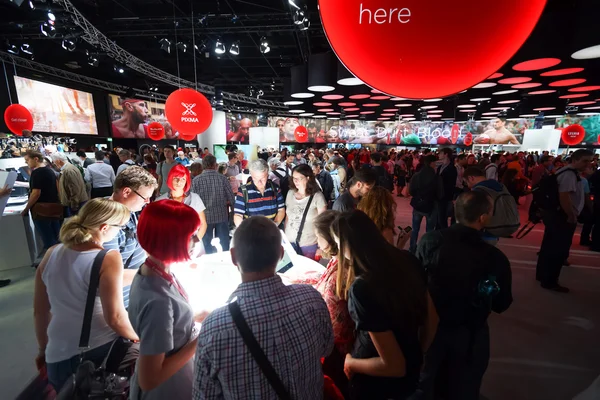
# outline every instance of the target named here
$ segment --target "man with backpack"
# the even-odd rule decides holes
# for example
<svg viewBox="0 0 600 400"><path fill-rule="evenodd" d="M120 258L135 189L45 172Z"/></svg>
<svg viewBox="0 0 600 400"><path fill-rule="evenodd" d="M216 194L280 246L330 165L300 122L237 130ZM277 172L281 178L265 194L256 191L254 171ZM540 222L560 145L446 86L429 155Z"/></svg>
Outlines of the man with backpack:
<svg viewBox="0 0 600 400"><path fill-rule="evenodd" d="M585 200L583 183L579 174L587 169L591 162L593 155L591 151L584 149L579 149L572 154L570 164L558 170L555 174L543 178L534 193L534 200L540 209L545 227L544 234L536 268L536 279L540 281L543 288L563 293L568 293L569 289L559 284L558 280L563 263L567 260L572 241L577 225L577 218L583 209Z"/></svg>
<svg viewBox="0 0 600 400"><path fill-rule="evenodd" d="M458 195L455 205L456 224L444 230L427 233L419 243L416 254L426 271L428 280L428 289L439 316L439 323L436 338L427 353L421 378L420 388L422 399L429 400L441 395L447 399L478 400L482 379L488 365L490 354L490 340L487 319L491 312L501 313L508 309L512 302L512 277L509 261L502 251L484 242L481 232L491 218L493 206L491 197L485 192L475 190ZM447 393L439 393L443 387Z"/></svg>
<svg viewBox="0 0 600 400"><path fill-rule="evenodd" d="M409 194L412 196L410 204L413 208L412 227L409 250L413 253L415 252L421 225L422 219L426 218L426 233L435 229L437 222L437 217L435 213L436 202L442 197L443 191L441 178L435 171L436 155L427 155L423 157L421 170L412 177L409 187Z"/></svg>
<svg viewBox="0 0 600 400"><path fill-rule="evenodd" d="M377 186L383 187L392 193L393 189L393 179L390 175L382 165L383 157L381 153L376 152L376 153L371 154L371 162L373 171L377 174Z"/></svg>
<svg viewBox="0 0 600 400"><path fill-rule="evenodd" d="M497 181L499 180L499 169L500 165L503 161L503 156L500 154L493 154L491 158L491 162L486 166L485 167L485 173L486 179L493 179Z"/></svg>
<svg viewBox="0 0 600 400"><path fill-rule="evenodd" d="M496 180L492 179L486 179L486 173L478 167L468 167L464 173L464 178L469 188L475 191L484 191L492 198L493 204L493 211L488 223L483 232L483 239L490 244L496 245L500 237L509 237L519 229L520 225L520 217L516 202L513 197L505 186Z"/></svg>

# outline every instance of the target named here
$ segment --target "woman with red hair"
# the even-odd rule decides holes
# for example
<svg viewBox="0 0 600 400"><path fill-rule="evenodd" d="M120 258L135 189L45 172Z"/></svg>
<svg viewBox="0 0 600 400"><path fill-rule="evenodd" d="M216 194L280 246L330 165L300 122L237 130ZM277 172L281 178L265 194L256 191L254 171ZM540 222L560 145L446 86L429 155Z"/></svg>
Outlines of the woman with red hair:
<svg viewBox="0 0 600 400"><path fill-rule="evenodd" d="M180 399L188 399L192 398L193 376L193 362L197 341L197 331L194 327L194 320L200 321L202 317L195 317L186 292L171 271L172 264L190 260L195 246L202 242L197 234L202 225L197 212L185 204L171 200L164 200L150 203L141 213L138 224L138 239L141 246L147 253L148 257L135 276L131 287L129 309L129 317L133 327L140 338L140 354L131 383L130 398L147 400ZM165 227L177 227L169 230L169 235L164 235Z"/></svg>
<svg viewBox="0 0 600 400"><path fill-rule="evenodd" d="M168 199L183 203L193 208L198 213L201 223L198 235L201 240L207 230L207 226L205 212L205 206L202 200L198 194L190 192L190 189L192 181L189 169L179 163L171 168L166 182L170 190L166 193L158 197L156 201L164 200ZM203 246L200 250L204 253Z"/></svg>

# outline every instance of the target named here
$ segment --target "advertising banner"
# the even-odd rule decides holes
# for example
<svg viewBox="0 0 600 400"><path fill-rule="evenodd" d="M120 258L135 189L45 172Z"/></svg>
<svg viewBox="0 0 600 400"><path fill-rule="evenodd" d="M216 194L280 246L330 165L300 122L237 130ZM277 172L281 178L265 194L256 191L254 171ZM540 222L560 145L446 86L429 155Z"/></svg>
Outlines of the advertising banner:
<svg viewBox="0 0 600 400"><path fill-rule="evenodd" d="M419 122L397 121L373 122L342 120L331 120L288 117L269 117L269 126L279 128L280 143L337 143L360 144L413 145L448 145L469 146L473 144L522 144L525 130L534 126L534 120L521 119L508 121L498 118L484 121L455 123L451 121Z"/></svg>
<svg viewBox="0 0 600 400"><path fill-rule="evenodd" d="M154 139L149 129L149 125L154 122L160 123L164 128L164 139L176 139L178 135L172 128L171 124L167 120L165 112L165 104L163 103L131 98L125 98L118 95L109 94L109 107L111 122L112 137L117 138Z"/></svg>
<svg viewBox="0 0 600 400"><path fill-rule="evenodd" d="M250 128L259 126L257 114L233 113L226 113L227 143L235 143L248 144L249 142Z"/></svg>
<svg viewBox="0 0 600 400"><path fill-rule="evenodd" d="M565 115L565 116L556 120L556 129L564 130L563 129L573 125L579 125L583 128L583 132L575 138L573 135L561 137L560 146L564 147L569 146L585 147L600 146L600 115L587 116ZM567 141L563 140L567 137Z"/></svg>

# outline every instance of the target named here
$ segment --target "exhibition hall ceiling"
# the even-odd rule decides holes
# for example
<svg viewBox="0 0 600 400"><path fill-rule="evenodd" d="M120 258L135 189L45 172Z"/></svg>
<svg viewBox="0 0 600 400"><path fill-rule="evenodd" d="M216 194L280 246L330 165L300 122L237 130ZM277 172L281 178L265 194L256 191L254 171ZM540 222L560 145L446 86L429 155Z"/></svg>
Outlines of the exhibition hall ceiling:
<svg viewBox="0 0 600 400"><path fill-rule="evenodd" d="M320 54L331 50L322 28L316 0L175 0L127 0L123 1L73 0L73 4L94 26L117 44L145 62L184 79L214 86L220 90L273 100L289 102L290 113L321 118L362 118L375 120L423 118L465 120L475 111L475 119L493 118L506 111L508 117L534 116L541 112L548 116L564 114L568 106L578 107L580 113L600 112L600 38L596 28L600 10L600 2L585 0L549 0L536 28L519 51L495 74L463 92L441 99L422 100L397 98L375 91L363 84L351 86L338 84L338 78L345 78L344 69L326 85L308 90L307 71L292 70L294 66L305 65L310 68ZM1 2L0 11L5 16L0 24L0 36L5 50L15 50L23 57L81 74L137 88L145 88L167 94L176 88L151 79L124 66L116 65L112 59L81 39L82 30L73 23L70 15L50 1L24 1L20 8L9 2ZM520 15L481 15L492 24L503 24L508 31ZM383 64L397 62L394 43L390 43L388 54L377 54ZM408 40L422 41L423 50L434 53L440 49L435 41L415 37ZM495 48L480 48L481 57L494 57ZM448 35L452 34L453 26L470 24L459 20L448 22ZM47 25L49 9L55 15L54 31ZM453 44L457 46L473 46L467 42ZM486 32L473 32L474 37ZM438 59L441 64L451 61Z"/></svg>

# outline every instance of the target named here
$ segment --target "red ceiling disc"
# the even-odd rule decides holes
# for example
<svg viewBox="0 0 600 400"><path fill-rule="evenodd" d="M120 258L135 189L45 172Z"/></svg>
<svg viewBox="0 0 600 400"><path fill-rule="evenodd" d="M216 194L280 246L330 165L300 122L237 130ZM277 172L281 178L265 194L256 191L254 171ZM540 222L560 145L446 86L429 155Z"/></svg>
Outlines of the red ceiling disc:
<svg viewBox="0 0 600 400"><path fill-rule="evenodd" d="M513 69L517 71L528 71L539 70L552 67L557 65L562 61L557 58L540 58L519 63L513 66Z"/></svg>
<svg viewBox="0 0 600 400"><path fill-rule="evenodd" d="M373 114L376 112L374 111L364 111L360 112L360 114Z"/></svg>
<svg viewBox="0 0 600 400"><path fill-rule="evenodd" d="M342 95L333 94L330 94L322 96L323 99L328 100L339 100L344 98L344 96Z"/></svg>
<svg viewBox="0 0 600 400"><path fill-rule="evenodd" d="M548 94L556 92L556 90L538 90L540 91L535 91L527 93L530 95L539 95Z"/></svg>
<svg viewBox="0 0 600 400"><path fill-rule="evenodd" d="M355 94L357 95L352 95L348 97L351 99L357 100L370 98L370 95L366 94Z"/></svg>
<svg viewBox="0 0 600 400"><path fill-rule="evenodd" d="M532 80L532 78L526 77L514 77L512 78L508 78L502 79L497 82L500 84L508 84L512 85L513 84L518 84L528 82Z"/></svg>
<svg viewBox="0 0 600 400"><path fill-rule="evenodd" d="M390 99L390 96L378 95L380 96L371 96L370 99L373 100L385 100Z"/></svg>
<svg viewBox="0 0 600 400"><path fill-rule="evenodd" d="M352 102L342 102L338 103L339 106L344 107L351 107L356 105L356 103Z"/></svg>
<svg viewBox="0 0 600 400"><path fill-rule="evenodd" d="M322 108L324 109L319 109L316 111L321 112L330 112L335 110L332 108Z"/></svg>
<svg viewBox="0 0 600 400"><path fill-rule="evenodd" d="M571 94L569 95L565 95L558 97L562 99L567 99L580 98L589 96L589 94Z"/></svg>
<svg viewBox="0 0 600 400"><path fill-rule="evenodd" d="M555 109L555 107L543 107L539 108L535 108L534 111L550 111Z"/></svg>
<svg viewBox="0 0 600 400"><path fill-rule="evenodd" d="M550 83L549 86L554 87L561 87L577 85L586 82L586 79L578 78L580 79L567 79L556 81Z"/></svg>
<svg viewBox="0 0 600 400"><path fill-rule="evenodd" d="M326 102L317 102L313 103L314 106L319 107L327 107L332 105L332 103Z"/></svg>
<svg viewBox="0 0 600 400"><path fill-rule="evenodd" d="M542 85L541 83L524 83L522 84L518 84L511 86L514 89L526 89L531 88L538 87Z"/></svg>
<svg viewBox="0 0 600 400"><path fill-rule="evenodd" d="M348 111L349 112L353 111L357 111L361 109L357 107L353 107L351 108L344 108L344 111Z"/></svg>
<svg viewBox="0 0 600 400"><path fill-rule="evenodd" d="M362 105L365 107L378 107L381 105L378 103L367 103Z"/></svg>
<svg viewBox="0 0 600 400"><path fill-rule="evenodd" d="M493 74L486 79L494 79L502 77L504 75L501 73L495 73Z"/></svg>
<svg viewBox="0 0 600 400"><path fill-rule="evenodd" d="M568 90L571 92L584 92L591 91L600 90L600 86L583 86L585 87L581 87L571 88Z"/></svg>
<svg viewBox="0 0 600 400"><path fill-rule="evenodd" d="M400 7L397 0L319 0L319 8L322 24L330 45L340 60L351 73L366 84L378 91L398 97L421 99L444 97L474 86L496 72L515 54L533 30L546 4L547 0L531 0L524 2L516 0L492 1L470 0L441 1L437 0L404 0ZM492 24L481 15L519 15L511 22L509 30L502 24ZM494 49L494 57L481 57L481 49ZM457 18L470 24L454 24L450 22ZM391 57L381 57L386 53ZM435 53L429 50L436 47Z"/></svg>
<svg viewBox="0 0 600 400"><path fill-rule="evenodd" d="M558 76L571 74L580 72L584 70L584 68L563 68L565 69L561 69L549 71L539 74L542 76Z"/></svg>
<svg viewBox="0 0 600 400"><path fill-rule="evenodd" d="M576 102L568 104L571 105L578 106L595 104L597 102L593 101L583 101L579 102Z"/></svg>

